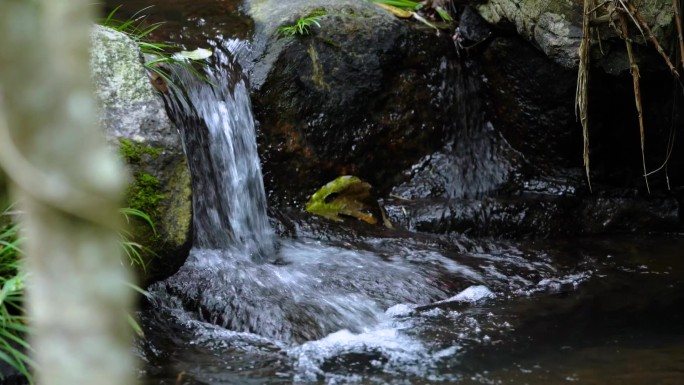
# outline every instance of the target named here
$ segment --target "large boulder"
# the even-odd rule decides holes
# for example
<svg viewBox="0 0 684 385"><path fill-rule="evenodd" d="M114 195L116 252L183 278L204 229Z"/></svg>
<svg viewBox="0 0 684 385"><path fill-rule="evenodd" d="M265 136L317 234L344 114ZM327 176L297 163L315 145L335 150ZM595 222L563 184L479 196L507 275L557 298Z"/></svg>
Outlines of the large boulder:
<svg viewBox="0 0 684 385"><path fill-rule="evenodd" d="M105 27L96 26L92 33L92 45L91 66L97 97L101 106L100 120L108 139L117 147L128 166L132 177L125 205L143 211L151 217L155 224L156 232L141 221L133 220L132 233L136 241L150 250L147 279L154 279L169 275L177 270L187 255L191 240L190 236L192 211L190 177L184 152L178 131L167 115L161 98L153 89L142 63L142 55L136 44L124 34Z"/></svg>
<svg viewBox="0 0 684 385"><path fill-rule="evenodd" d="M344 1L331 5L325 1L303 0L285 5L270 0L251 0L249 10L255 25L252 62L247 64L251 75L255 115L258 121L267 188L272 191L271 202L298 205L322 185L340 175L354 174L371 183L385 199L391 220L412 229L431 232L462 232L490 236L535 236L593 234L620 231L680 230L680 194L653 182L655 196L647 197L640 175L638 143L621 128L637 133L636 118L624 113L634 105L629 92L619 91L632 82L627 72L616 81L594 77L592 93L615 89L615 96L594 98L592 104L593 125L599 134L592 134L592 174L598 195L592 195L582 169L582 131L575 117L574 105L576 45L565 38L545 45L533 39L545 36L540 28L557 14L570 21L568 29L576 39L581 5L570 2L554 5L522 4L527 20L499 1L478 9L492 21L493 8L526 26L533 20L537 30L520 29L520 35L502 32L467 7L460 15L458 43L468 48L457 50L449 36L420 28L420 24L397 19L367 2ZM284 37L276 30L316 13L323 14L305 36ZM666 117L653 127L671 127L671 114L662 114L662 108L645 108L646 117ZM649 130L649 149L665 148L663 129ZM649 151L649 170L662 161L661 152ZM680 156L671 156L671 170L680 169Z"/></svg>
<svg viewBox="0 0 684 385"><path fill-rule="evenodd" d="M384 193L401 177L401 172L423 156L441 148L453 125L455 113L452 107L454 97L447 86L458 69L453 68L455 53L450 37L398 19L370 2L351 0L336 1L308 0L285 2L270 0L248 0L250 14L255 22L254 60L250 68L254 113L259 124L260 144L267 188L274 192L271 201L277 203L300 204L320 186L340 175L353 174L371 183ZM320 27L312 26L307 35L282 36L277 33L278 27L289 25L317 11L324 13L319 19Z"/></svg>

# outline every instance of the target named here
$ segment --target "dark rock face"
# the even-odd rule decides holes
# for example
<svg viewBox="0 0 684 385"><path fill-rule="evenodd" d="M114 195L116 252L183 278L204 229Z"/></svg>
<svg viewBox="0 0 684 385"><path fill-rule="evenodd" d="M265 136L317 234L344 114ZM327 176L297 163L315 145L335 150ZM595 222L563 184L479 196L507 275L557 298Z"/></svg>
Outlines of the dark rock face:
<svg viewBox="0 0 684 385"><path fill-rule="evenodd" d="M267 43L265 60L256 63L253 69L253 103L261 134L260 143L267 187L276 192L272 198L281 203L300 203L320 186L340 175L352 174L368 181L382 192L387 192L399 173L422 156L440 148L452 125L450 79L452 73L449 64L454 53L453 46L449 38L413 28L373 5L362 2L353 2L342 7L329 10L330 14L320 19L321 28L311 28L310 35L288 38L271 35ZM291 20L312 10L288 3L287 16L280 19ZM320 8L328 9L327 2L320 1Z"/></svg>
<svg viewBox="0 0 684 385"><path fill-rule="evenodd" d="M485 86L488 90L488 103L492 113L493 123L511 145L524 156L529 163L537 167L554 169L581 166L582 157L581 129L576 121L574 107L576 72L564 68L550 61L541 52L519 37L495 37L481 52L475 52L472 59L478 61L487 80Z"/></svg>
<svg viewBox="0 0 684 385"><path fill-rule="evenodd" d="M639 133L628 73L617 78L599 73L592 76L591 103L592 113L591 152L594 195L590 192L582 166L582 130L575 117L574 102L577 74L519 36L491 27L469 7L461 12L458 41L464 48L457 51L452 42L363 5L348 4L333 10L312 0L293 7L278 18L285 25L319 7L330 12L309 35L286 38L275 36L276 25L256 22L257 59L252 67L255 115L260 124L260 137L267 188L272 191L271 201L284 206L301 204L317 188L340 175L354 174L370 182L385 197L390 219L412 230L437 233L464 232L475 235L516 237L577 235L629 231L676 231L681 228L679 181L670 184L674 192L653 180L654 196L645 195L638 139L623 132ZM658 80L643 89L656 102L645 106L647 118L652 126L647 145L649 171L663 161L669 130L677 121L672 99L653 90L666 84L663 76L647 74L645 78ZM682 157L670 155L670 182L678 180Z"/></svg>

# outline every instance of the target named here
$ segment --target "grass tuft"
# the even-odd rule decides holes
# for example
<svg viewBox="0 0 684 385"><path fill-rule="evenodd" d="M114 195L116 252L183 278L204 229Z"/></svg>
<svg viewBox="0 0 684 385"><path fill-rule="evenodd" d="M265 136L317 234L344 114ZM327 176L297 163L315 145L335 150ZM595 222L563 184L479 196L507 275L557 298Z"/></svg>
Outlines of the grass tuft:
<svg viewBox="0 0 684 385"><path fill-rule="evenodd" d="M318 10L311 13L304 17L298 19L295 24L283 26L279 27L276 31L276 33L282 36L292 37L298 35L304 36L309 34L309 29L313 26L321 27L320 23L320 19L324 16L328 15L328 12L322 10Z"/></svg>
<svg viewBox="0 0 684 385"><path fill-rule="evenodd" d="M21 240L18 234L18 225L9 225L0 229L0 360L5 362L27 378L29 383L33 383L31 369L35 366L33 361L27 356L26 352L30 351L30 347L24 338L28 331L27 320L24 315L23 304L23 297L26 275L22 270L20 264L21 250L19 246ZM6 210L2 215L8 215Z"/></svg>
<svg viewBox="0 0 684 385"><path fill-rule="evenodd" d="M163 23L156 23L148 24L146 20L148 15L142 14L152 7L147 7L135 13L131 18L124 20L116 19L116 15L122 6L118 6L111 11L106 17L98 20L98 24L112 29L125 34L137 44L143 54L152 59L144 61L144 66L150 73L159 78L167 85L178 88L172 78L168 64L177 64L188 70L199 78L208 83L208 78L195 68L194 64L206 65L205 58L212 55L205 56L201 59L193 59L192 57L172 54L171 51L178 51L178 48L172 45L163 43L156 42L151 39L151 34L160 27Z"/></svg>

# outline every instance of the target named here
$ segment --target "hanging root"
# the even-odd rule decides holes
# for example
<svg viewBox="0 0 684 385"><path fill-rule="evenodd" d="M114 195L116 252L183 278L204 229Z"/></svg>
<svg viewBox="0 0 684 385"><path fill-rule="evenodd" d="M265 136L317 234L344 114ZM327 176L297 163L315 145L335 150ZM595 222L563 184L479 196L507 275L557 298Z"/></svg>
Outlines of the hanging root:
<svg viewBox="0 0 684 385"><path fill-rule="evenodd" d="M579 64L575 103L576 109L576 117L580 120L583 131L583 161L590 191L591 191L590 164L589 149L588 98L589 56L590 36L589 23L593 0L584 0L583 32L578 54L579 56Z"/></svg>
<svg viewBox="0 0 684 385"><path fill-rule="evenodd" d="M672 63L657 39L653 34L651 30L635 6L631 2L627 2L627 10L630 15L640 29L647 32L649 38L654 45L658 52L664 60L666 64L669 68L672 74L679 80L679 74L676 68ZM677 21L681 28L681 22L678 17ZM681 35L680 33L680 45L682 44ZM677 7L675 12L678 13Z"/></svg>
<svg viewBox="0 0 684 385"><path fill-rule="evenodd" d="M650 194L650 188L648 180L648 175L646 167L645 154L645 134L641 98L639 79L640 77L639 68L634 58L632 43L628 33L627 21L623 13L619 14L622 33L626 45L630 66L630 71L632 75L635 101L638 117L640 132L640 137L642 161L644 177L648 193Z"/></svg>
<svg viewBox="0 0 684 385"><path fill-rule="evenodd" d="M679 51L682 67L684 70L684 33L682 27L682 20L680 12L680 8L681 8L679 0L673 0L673 6L675 18L675 23L677 31L679 47Z"/></svg>

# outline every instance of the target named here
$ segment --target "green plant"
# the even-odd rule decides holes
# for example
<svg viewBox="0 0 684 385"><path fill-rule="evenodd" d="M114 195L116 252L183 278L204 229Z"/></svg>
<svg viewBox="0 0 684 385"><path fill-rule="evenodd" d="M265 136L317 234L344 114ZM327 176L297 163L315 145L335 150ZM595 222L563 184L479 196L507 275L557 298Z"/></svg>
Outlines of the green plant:
<svg viewBox="0 0 684 385"><path fill-rule="evenodd" d="M162 148L156 148L148 146L123 138L119 138L119 151L121 155L127 162L136 164L141 161L143 155L148 155L153 158L155 158L162 152Z"/></svg>
<svg viewBox="0 0 684 385"><path fill-rule="evenodd" d="M308 35L310 27L314 25L320 28L320 24L319 22L322 17L328 15L328 12L322 10L318 10L311 13L304 17L300 18L292 25L288 25L279 27L276 31L279 35L284 36Z"/></svg>
<svg viewBox="0 0 684 385"><path fill-rule="evenodd" d="M176 64L186 69L204 81L209 82L207 78L195 68L194 64L206 65L203 60L211 56L211 51L204 49L198 49L192 52L182 51L171 54L170 51L179 51L177 47L172 45L153 41L150 37L151 33L160 27L162 23L147 24L146 20L147 16L142 13L151 7L144 8L125 20L120 20L115 17L121 6L117 6L106 17L98 20L98 24L107 27L125 34L137 44L143 54L153 59L144 61L145 68L163 80L165 84L177 87L171 77L169 64Z"/></svg>
<svg viewBox="0 0 684 385"><path fill-rule="evenodd" d="M27 318L24 314L23 301L26 273L21 269L20 260L22 252L20 248L21 240L18 235L19 226L10 224L0 228L0 359L10 365L27 378L29 382L34 383L30 370L36 366L26 353L32 349L23 337L29 332ZM146 265L141 253L145 247L130 240L131 234L123 229L119 234L121 246L131 266L139 266L144 272ZM151 218L142 211L131 208L121 208L120 212L125 218L128 223L131 218L137 218L148 224L156 234L155 226ZM133 317L129 315L129 321L136 334L142 336L142 329ZM144 295L148 295L144 290L132 284L128 284L132 289ZM7 214L8 210L1 214L4 218Z"/></svg>
<svg viewBox="0 0 684 385"><path fill-rule="evenodd" d="M449 14L440 4L445 2L428 2L427 5L423 2L418 2L410 0L367 0L370 2L377 4L399 18L409 18L411 17L433 29L438 30L445 27L439 26L428 20L428 18L435 19L435 13L444 21L449 23L453 21L452 17Z"/></svg>
<svg viewBox="0 0 684 385"><path fill-rule="evenodd" d="M384 4L388 5L407 10L416 11L420 9L422 5L420 2L413 1L409 0L368 0L371 2Z"/></svg>
<svg viewBox="0 0 684 385"><path fill-rule="evenodd" d="M22 308L24 287L26 277L19 265L19 260L21 253L19 246L18 227L13 224L0 229L0 359L14 368L28 379L32 384L31 368L35 366L33 362L25 353L31 349L23 336L28 332L27 321ZM6 215L7 211L1 215Z"/></svg>
<svg viewBox="0 0 684 385"><path fill-rule="evenodd" d="M129 260L131 266L137 266L145 272L147 265L142 255L142 252L153 253L149 250L148 250L142 245L131 240L132 234L126 230L119 231L120 242L121 246ZM154 223L150 217L150 216L140 210L128 207L130 208L123 208L118 211L125 217L127 223L130 223L131 218L137 218L148 224L156 236L156 231Z"/></svg>

